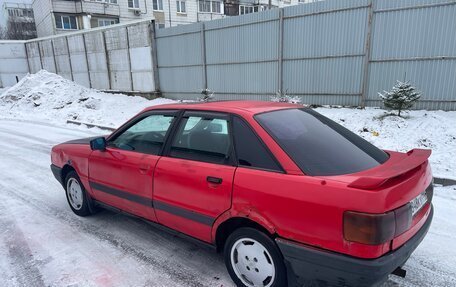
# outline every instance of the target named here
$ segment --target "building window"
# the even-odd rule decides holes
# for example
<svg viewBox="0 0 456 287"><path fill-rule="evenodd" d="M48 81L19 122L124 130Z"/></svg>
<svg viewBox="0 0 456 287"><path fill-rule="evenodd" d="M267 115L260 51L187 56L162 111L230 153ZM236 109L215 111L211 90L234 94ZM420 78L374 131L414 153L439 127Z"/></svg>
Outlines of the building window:
<svg viewBox="0 0 456 287"><path fill-rule="evenodd" d="M89 0L91 1L102 2L114 4L117 4L117 0Z"/></svg>
<svg viewBox="0 0 456 287"><path fill-rule="evenodd" d="M158 11L163 11L163 0L153 0L153 10Z"/></svg>
<svg viewBox="0 0 456 287"><path fill-rule="evenodd" d="M258 6L252 6L240 5L239 8L239 15L249 14L251 13L258 12Z"/></svg>
<svg viewBox="0 0 456 287"><path fill-rule="evenodd" d="M186 13L186 4L184 0L178 0L177 2L176 0L176 5L177 13Z"/></svg>
<svg viewBox="0 0 456 287"><path fill-rule="evenodd" d="M78 25L77 21L76 16L64 15L55 15L55 19L56 27L57 29L72 30L76 30L78 29Z"/></svg>
<svg viewBox="0 0 456 287"><path fill-rule="evenodd" d="M157 29L161 29L165 28L165 24L163 23L156 23L156 27Z"/></svg>
<svg viewBox="0 0 456 287"><path fill-rule="evenodd" d="M118 23L117 19L98 19L98 25L99 27L103 26L107 26L111 25L116 24Z"/></svg>
<svg viewBox="0 0 456 287"><path fill-rule="evenodd" d="M199 2L199 12L210 13L221 13L221 8L222 2L220 1L208 1L202 0L200 1Z"/></svg>
<svg viewBox="0 0 456 287"><path fill-rule="evenodd" d="M139 0L128 0L128 8L134 9L138 9L140 8L139 5Z"/></svg>

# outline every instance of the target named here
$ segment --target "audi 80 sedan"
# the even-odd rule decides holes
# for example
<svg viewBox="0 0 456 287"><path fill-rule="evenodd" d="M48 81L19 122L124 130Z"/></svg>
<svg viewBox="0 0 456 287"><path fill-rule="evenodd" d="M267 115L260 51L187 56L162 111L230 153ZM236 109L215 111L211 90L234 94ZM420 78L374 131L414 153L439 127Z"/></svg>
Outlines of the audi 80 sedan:
<svg viewBox="0 0 456 287"><path fill-rule="evenodd" d="M431 168L428 161L430 150L414 149L406 153L381 150L348 130L311 109L295 104L249 101L222 101L190 104L182 103L155 106L145 109L108 136L69 141L52 147L52 173L64 188L70 208L79 216L86 216L95 212L98 206L114 208L156 223L211 245L223 254L228 272L237 286L292 286L306 284L338 286L369 286L381 284L390 274L406 276L402 267L427 233L433 217L432 197L433 193Z"/></svg>

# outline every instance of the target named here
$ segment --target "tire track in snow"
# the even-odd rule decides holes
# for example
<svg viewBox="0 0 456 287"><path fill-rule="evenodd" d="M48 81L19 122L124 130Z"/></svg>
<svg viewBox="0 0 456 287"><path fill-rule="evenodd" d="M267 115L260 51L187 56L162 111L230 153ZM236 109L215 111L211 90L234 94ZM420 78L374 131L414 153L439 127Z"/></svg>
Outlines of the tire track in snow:
<svg viewBox="0 0 456 287"><path fill-rule="evenodd" d="M49 206L45 203L35 199L31 199L21 194L20 190L27 190L25 185L15 188L7 187L2 183L0 183L0 187L5 193L26 205L31 206L43 213L61 221L67 225L72 227L78 232L82 232L90 235L113 246L127 254L134 257L140 261L159 269L173 278L180 283L186 286L214 286L210 284L207 285L199 280L199 277L188 272L179 272L176 267L176 265L171 262L161 261L150 255L140 247L136 246L130 242L126 242L121 238L113 234L104 231L98 226L84 222L67 212L63 212Z"/></svg>
<svg viewBox="0 0 456 287"><path fill-rule="evenodd" d="M4 244L8 250L9 257L14 267L13 270L15 278L14 279L22 286L38 287L45 286L41 273L37 266L39 262L35 260L26 240L19 226L18 227L13 219L8 219L4 211L7 210L2 200L0 203L0 209L2 212L0 215L0 225L3 230L7 230L9 232L3 232Z"/></svg>

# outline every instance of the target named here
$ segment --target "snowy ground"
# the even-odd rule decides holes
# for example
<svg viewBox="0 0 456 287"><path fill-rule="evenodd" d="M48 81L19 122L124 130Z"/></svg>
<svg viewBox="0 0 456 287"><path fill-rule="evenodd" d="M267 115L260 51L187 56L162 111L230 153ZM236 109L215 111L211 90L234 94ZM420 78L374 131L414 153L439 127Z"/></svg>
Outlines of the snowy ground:
<svg viewBox="0 0 456 287"><path fill-rule="evenodd" d="M171 101L164 99L149 101L142 98L108 94L80 87L55 75L43 71L26 78L17 85L0 94L0 147L2 151L0 163L0 276L3 286L233 286L220 257L213 252L186 240L175 237L144 222L127 216L105 211L88 218L76 217L67 205L63 189L51 175L49 152L53 145L66 140L107 133L101 130L66 124L67 118L115 127L147 106ZM431 161L435 174L444 177L455 177L454 169L456 154L455 130L456 112L410 111L408 120L395 117L378 118L385 112L379 109L356 110L352 109L319 108L318 111L337 121L382 148L398 150L406 150L416 147L433 148ZM428 235L405 266L408 273L405 279L392 277L386 286L456 286L456 190L456 186L436 188L434 200L435 218Z"/></svg>

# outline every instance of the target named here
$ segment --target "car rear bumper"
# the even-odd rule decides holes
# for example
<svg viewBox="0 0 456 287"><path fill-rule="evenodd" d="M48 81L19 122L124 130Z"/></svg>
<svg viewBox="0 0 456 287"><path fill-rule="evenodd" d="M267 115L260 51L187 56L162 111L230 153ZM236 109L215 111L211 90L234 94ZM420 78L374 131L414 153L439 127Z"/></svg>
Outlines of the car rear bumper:
<svg viewBox="0 0 456 287"><path fill-rule="evenodd" d="M62 173L62 168L59 167L53 164L51 164L50 167L53 174L56 179L63 185L62 176L61 177Z"/></svg>
<svg viewBox="0 0 456 287"><path fill-rule="evenodd" d="M303 245L279 238L276 241L285 259L285 263L287 267L290 286L298 286L302 285L317 286L375 286L380 284L387 280L389 275L397 268L403 266L413 252L423 239L427 233L431 224L433 216L433 206L425 223L419 231L408 241L399 248L383 256L376 259L361 259L315 248L308 247Z"/></svg>

